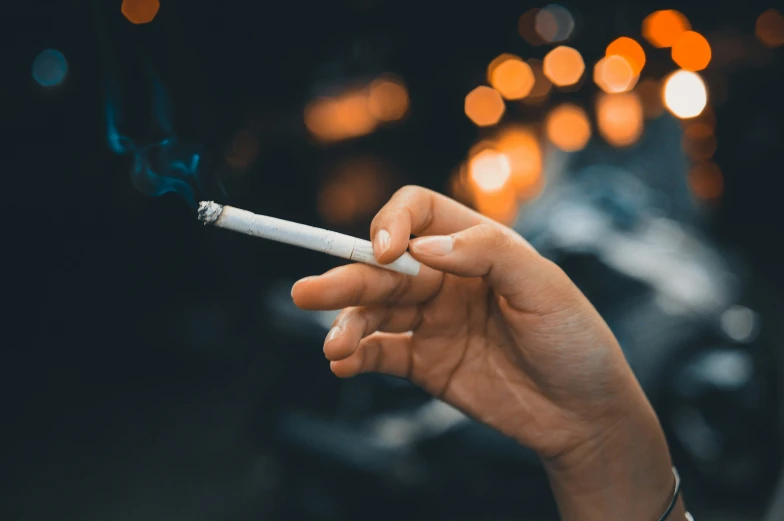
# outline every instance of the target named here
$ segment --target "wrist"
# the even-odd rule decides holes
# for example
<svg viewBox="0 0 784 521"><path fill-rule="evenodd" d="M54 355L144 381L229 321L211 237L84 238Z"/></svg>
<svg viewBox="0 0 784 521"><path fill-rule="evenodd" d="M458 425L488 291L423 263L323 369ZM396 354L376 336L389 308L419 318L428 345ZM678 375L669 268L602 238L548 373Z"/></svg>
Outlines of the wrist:
<svg viewBox="0 0 784 521"><path fill-rule="evenodd" d="M654 412L638 386L623 414L618 415L580 445L554 457L542 459L556 499L563 521L595 521L610 519L636 519L657 521L667 508L672 498L674 479L669 451L662 429ZM682 519L676 513L680 507L668 519Z"/></svg>

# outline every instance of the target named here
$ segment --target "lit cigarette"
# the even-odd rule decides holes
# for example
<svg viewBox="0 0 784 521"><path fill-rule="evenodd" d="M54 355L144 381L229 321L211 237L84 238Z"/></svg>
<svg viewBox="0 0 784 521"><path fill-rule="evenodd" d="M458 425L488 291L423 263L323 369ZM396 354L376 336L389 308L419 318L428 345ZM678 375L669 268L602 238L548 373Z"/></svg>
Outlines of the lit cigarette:
<svg viewBox="0 0 784 521"><path fill-rule="evenodd" d="M204 201L199 204L198 217L203 223L250 235L326 253L335 256L368 264L409 275L416 276L420 270L420 263L407 252L391 263L383 265L376 261L370 241L327 230L253 213L229 206L220 205L210 201Z"/></svg>

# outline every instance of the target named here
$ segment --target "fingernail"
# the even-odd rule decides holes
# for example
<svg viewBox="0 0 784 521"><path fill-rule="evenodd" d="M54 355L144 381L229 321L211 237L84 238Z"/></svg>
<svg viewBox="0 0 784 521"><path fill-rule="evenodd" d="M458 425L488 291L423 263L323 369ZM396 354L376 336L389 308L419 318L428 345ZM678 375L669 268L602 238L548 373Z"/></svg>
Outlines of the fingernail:
<svg viewBox="0 0 784 521"><path fill-rule="evenodd" d="M443 256L453 251L453 238L450 236L432 236L417 239L411 242L410 247L413 252L429 255L434 255Z"/></svg>
<svg viewBox="0 0 784 521"><path fill-rule="evenodd" d="M388 231L382 229L377 232L375 236L374 243L374 249L377 256L381 255L390 247L391 237Z"/></svg>
<svg viewBox="0 0 784 521"><path fill-rule="evenodd" d="M340 327L336 326L329 331L324 343L325 345L327 344L336 338L341 332L341 331Z"/></svg>

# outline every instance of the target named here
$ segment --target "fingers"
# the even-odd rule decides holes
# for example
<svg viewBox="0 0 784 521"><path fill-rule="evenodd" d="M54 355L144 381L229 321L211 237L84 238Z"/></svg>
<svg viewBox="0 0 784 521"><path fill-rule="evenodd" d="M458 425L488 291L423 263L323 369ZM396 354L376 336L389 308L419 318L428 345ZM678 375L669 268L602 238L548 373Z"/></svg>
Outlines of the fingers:
<svg viewBox="0 0 784 521"><path fill-rule="evenodd" d="M412 370L412 345L413 339L411 333L400 333L396 334L377 332L362 340L354 353L343 359L330 362L330 368L337 377L347 378L363 373L375 372L402 378L409 378Z"/></svg>
<svg viewBox="0 0 784 521"><path fill-rule="evenodd" d="M440 289L443 274L424 265L416 278L362 264L353 264L336 268L318 276L301 279L292 287L292 298L299 308L311 310L334 310L354 306L397 305L409 305L424 302L433 297Z"/></svg>
<svg viewBox="0 0 784 521"><path fill-rule="evenodd" d="M421 309L417 306L409 306L405 307L357 307L347 308L338 316L326 338L324 346L324 353L329 360L336 361L344 359L352 355L357 349L362 339L378 331L392 333L401 333L416 330L421 320Z"/></svg>
<svg viewBox="0 0 784 521"><path fill-rule="evenodd" d="M488 218L447 197L427 189L415 186L406 186L397 191L382 209L378 212L371 225L370 233L376 258L382 263L392 262L405 252L411 235L451 234L481 223L491 222Z"/></svg>
<svg viewBox="0 0 784 521"><path fill-rule="evenodd" d="M426 265L445 272L464 277L482 277L515 309L526 311L549 312L572 303L563 293L574 288L566 275L554 264L540 255L521 237L510 229L496 223L477 225L452 235L429 236L411 240L410 247L411 254Z"/></svg>

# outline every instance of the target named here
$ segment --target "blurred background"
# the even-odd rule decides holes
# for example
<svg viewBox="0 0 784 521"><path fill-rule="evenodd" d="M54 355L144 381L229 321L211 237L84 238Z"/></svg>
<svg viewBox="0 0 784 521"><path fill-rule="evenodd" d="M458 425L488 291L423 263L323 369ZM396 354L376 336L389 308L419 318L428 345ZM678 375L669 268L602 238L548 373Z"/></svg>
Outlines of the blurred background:
<svg viewBox="0 0 784 521"><path fill-rule="evenodd" d="M288 294L293 281L340 264L331 257L199 225L192 204L202 196L274 216L366 237L372 215L398 187L414 183L448 194L514 228L567 271L612 326L668 434L690 508L698 520L784 520L784 481L776 497L784 446L784 358L781 148L784 144L784 10L770 2L582 2L542 4L496 0L445 4L386 0L275 2L151 0L31 0L3 6L1 107L6 331L2 341L1 518L11 520L149 521L246 520L554 520L558 517L543 472L531 453L402 382L370 375L342 382L332 376L320 348L333 315L299 312Z"/></svg>

